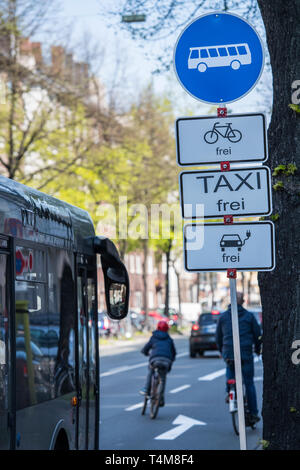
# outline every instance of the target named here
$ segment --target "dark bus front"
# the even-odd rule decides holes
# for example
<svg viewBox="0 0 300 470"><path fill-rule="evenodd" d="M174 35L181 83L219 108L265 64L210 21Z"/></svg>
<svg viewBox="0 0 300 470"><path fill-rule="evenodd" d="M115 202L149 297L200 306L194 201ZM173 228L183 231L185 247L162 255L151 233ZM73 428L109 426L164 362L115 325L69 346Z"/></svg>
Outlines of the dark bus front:
<svg viewBox="0 0 300 470"><path fill-rule="evenodd" d="M96 251L103 251L103 242L98 240L99 249L95 251L95 235L92 221L86 212L0 176L0 449L97 449L99 438L99 361L97 319L97 298ZM109 262L105 268L109 272ZM112 282L107 282L108 290Z"/></svg>

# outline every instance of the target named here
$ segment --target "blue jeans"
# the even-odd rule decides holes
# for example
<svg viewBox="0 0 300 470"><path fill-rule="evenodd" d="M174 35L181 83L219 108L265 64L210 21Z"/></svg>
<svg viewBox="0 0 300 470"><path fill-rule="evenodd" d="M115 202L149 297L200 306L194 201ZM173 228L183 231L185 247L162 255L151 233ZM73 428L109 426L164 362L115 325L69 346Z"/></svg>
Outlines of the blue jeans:
<svg viewBox="0 0 300 470"><path fill-rule="evenodd" d="M166 382L166 378L167 372L171 371L171 367L172 363L170 359L164 358L158 359L160 358L153 358L149 363L148 368L148 372L145 385L145 388L148 395L150 394L151 386L151 382L153 371L153 365L158 362L158 363L163 362L161 363L165 365L165 368L161 369L162 387L162 395L164 395L164 393Z"/></svg>
<svg viewBox="0 0 300 470"><path fill-rule="evenodd" d="M242 373L243 379L245 386L248 405L249 410L250 414L254 415L258 415L256 391L254 383L254 363L253 358L246 360L242 360ZM227 364L226 372L226 376L227 380L234 379L235 377L234 367Z"/></svg>

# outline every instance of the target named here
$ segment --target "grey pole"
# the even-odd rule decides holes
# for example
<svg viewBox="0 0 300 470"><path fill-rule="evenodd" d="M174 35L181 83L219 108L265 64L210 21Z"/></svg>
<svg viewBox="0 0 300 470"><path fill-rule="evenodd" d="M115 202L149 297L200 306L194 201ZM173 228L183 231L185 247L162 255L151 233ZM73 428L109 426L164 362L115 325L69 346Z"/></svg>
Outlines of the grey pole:
<svg viewBox="0 0 300 470"><path fill-rule="evenodd" d="M239 334L238 311L237 305L236 284L236 278L230 278L230 286L231 306L232 328L233 337L234 355L234 359L235 375L237 395L238 414L239 432L240 446L240 450L247 450L246 437L245 421L244 404L243 395L242 372L241 364L240 341Z"/></svg>

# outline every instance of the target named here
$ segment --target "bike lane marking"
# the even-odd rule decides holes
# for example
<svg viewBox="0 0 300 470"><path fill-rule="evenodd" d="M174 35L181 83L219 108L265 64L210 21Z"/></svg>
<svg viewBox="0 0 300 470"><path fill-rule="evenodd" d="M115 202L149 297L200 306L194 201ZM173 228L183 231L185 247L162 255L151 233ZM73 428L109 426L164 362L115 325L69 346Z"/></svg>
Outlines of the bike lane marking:
<svg viewBox="0 0 300 470"><path fill-rule="evenodd" d="M214 372L198 378L198 381L210 381L215 379L226 374L226 368L224 368ZM260 357L255 357L253 362L257 362L261 360Z"/></svg>
<svg viewBox="0 0 300 470"><path fill-rule="evenodd" d="M225 375L226 371L226 368L222 368L224 369L221 369L212 373L206 375L198 378L198 381L209 381L214 380L214 379L219 377Z"/></svg>
<svg viewBox="0 0 300 470"><path fill-rule="evenodd" d="M144 403L145 402L141 402L130 406L126 408L125 407L125 411L131 411L142 407Z"/></svg>
<svg viewBox="0 0 300 470"><path fill-rule="evenodd" d="M148 362L143 362L130 366L123 366L112 369L102 373L100 373L100 378L110 376L121 372L125 372L131 370L133 370L137 368L143 367L148 365ZM188 355L188 352L178 353L177 358L179 358L184 357Z"/></svg>
<svg viewBox="0 0 300 470"><path fill-rule="evenodd" d="M142 363L137 364L130 366L124 366L112 369L106 372L102 373L100 373L100 378L103 377L110 376L121 372L125 372L131 370L141 367L146 367L144 366L148 365L148 362L144 362Z"/></svg>
<svg viewBox="0 0 300 470"><path fill-rule="evenodd" d="M176 419L171 423L176 426L176 427L169 430L159 435L154 438L156 440L173 440L175 439L195 425L200 425L205 426L206 424L205 422L193 419L183 415L178 415Z"/></svg>
<svg viewBox="0 0 300 470"><path fill-rule="evenodd" d="M168 392L174 394L186 389L191 387L191 385L190 384L186 384L171 390Z"/></svg>

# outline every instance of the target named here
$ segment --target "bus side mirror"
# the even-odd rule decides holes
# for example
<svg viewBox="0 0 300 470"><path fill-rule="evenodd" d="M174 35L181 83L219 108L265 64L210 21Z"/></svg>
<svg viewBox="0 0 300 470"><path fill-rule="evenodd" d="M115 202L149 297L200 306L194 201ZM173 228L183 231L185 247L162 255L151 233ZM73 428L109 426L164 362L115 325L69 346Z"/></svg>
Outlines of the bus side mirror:
<svg viewBox="0 0 300 470"><path fill-rule="evenodd" d="M120 320L126 317L128 312L129 298L129 277L125 266L120 259L117 249L112 241L104 237L94 237L94 250L101 255L101 260L104 277L105 287L105 293L107 309L107 313L110 318L114 320Z"/></svg>

